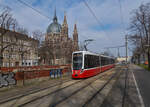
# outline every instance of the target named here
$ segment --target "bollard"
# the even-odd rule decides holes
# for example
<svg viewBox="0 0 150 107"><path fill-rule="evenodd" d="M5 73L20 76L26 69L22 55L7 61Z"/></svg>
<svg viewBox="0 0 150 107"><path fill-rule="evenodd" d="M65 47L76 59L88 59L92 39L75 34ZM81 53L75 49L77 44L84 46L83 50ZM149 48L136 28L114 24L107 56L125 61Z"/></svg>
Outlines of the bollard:
<svg viewBox="0 0 150 107"><path fill-rule="evenodd" d="M49 73L50 73L50 79L52 74L52 73L51 69Z"/></svg>
<svg viewBox="0 0 150 107"><path fill-rule="evenodd" d="M62 77L62 69L51 69L50 72L50 78L57 78Z"/></svg>
<svg viewBox="0 0 150 107"><path fill-rule="evenodd" d="M60 78L61 76L61 69L58 69L58 72Z"/></svg>
<svg viewBox="0 0 150 107"><path fill-rule="evenodd" d="M50 77L53 78L54 78L54 72L52 68L50 72Z"/></svg>
<svg viewBox="0 0 150 107"><path fill-rule="evenodd" d="M52 72L53 74L53 78L55 78L55 72L54 68Z"/></svg>
<svg viewBox="0 0 150 107"><path fill-rule="evenodd" d="M54 77L57 78L57 69L55 69L54 72Z"/></svg>
<svg viewBox="0 0 150 107"><path fill-rule="evenodd" d="M60 69L60 77L62 77L62 69Z"/></svg>
<svg viewBox="0 0 150 107"><path fill-rule="evenodd" d="M59 71L60 70L56 69L57 79L59 76Z"/></svg>

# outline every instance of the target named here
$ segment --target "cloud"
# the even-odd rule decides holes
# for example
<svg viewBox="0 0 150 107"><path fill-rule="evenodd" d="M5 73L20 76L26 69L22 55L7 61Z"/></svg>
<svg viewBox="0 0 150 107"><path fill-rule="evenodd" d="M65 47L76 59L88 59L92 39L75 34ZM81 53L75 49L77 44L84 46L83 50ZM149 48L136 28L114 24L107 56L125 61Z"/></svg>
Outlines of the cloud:
<svg viewBox="0 0 150 107"><path fill-rule="evenodd" d="M67 19L69 27L69 36L72 37L73 29L75 23L77 23L77 25L79 36L80 41L84 41L86 39L93 39L96 41L91 42L90 46L89 44L89 49L95 52L100 52L104 50L103 48L106 47L123 45L124 43L124 29L127 33L126 29L127 29L129 25L130 19L133 15L131 13L133 9L135 9L139 7L141 3L146 3L150 1L148 0L121 0L122 9L122 13L120 15L120 9L118 0L86 0L89 5L92 9L99 20L101 24L98 24L98 23L85 5L82 0L23 0L26 2L30 4L35 8L45 15L50 17L50 19L48 19L40 15L31 9L20 3L16 0L10 1L12 0L0 0L0 4L6 5L10 7L12 9L13 15L18 21L20 25L24 26L25 27L31 32L34 30L39 29L45 32L48 26L52 21L53 16L54 12L54 8L56 7L57 11L58 20L62 25L64 13L65 10L67 13ZM122 25L121 20L121 15L124 15L122 16L123 18L124 26ZM120 50L123 56L125 52L122 48L121 48ZM112 49L112 53L116 54L116 50Z"/></svg>

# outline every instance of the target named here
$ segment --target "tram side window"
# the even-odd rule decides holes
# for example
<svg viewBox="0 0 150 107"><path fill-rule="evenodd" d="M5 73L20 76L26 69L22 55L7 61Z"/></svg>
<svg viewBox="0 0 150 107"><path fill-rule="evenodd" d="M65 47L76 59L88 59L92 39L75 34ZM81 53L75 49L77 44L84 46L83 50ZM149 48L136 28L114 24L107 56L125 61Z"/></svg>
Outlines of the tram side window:
<svg viewBox="0 0 150 107"><path fill-rule="evenodd" d="M99 65L99 56L94 57L96 58L95 61L95 66L98 67Z"/></svg>
<svg viewBox="0 0 150 107"><path fill-rule="evenodd" d="M108 58L105 57L105 65L109 64L108 63Z"/></svg>
<svg viewBox="0 0 150 107"><path fill-rule="evenodd" d="M97 56L89 55L85 55L84 66L85 69L90 68L98 67L99 65L99 57Z"/></svg>
<svg viewBox="0 0 150 107"><path fill-rule="evenodd" d="M104 66L109 64L109 59L105 57L101 57L101 66Z"/></svg>
<svg viewBox="0 0 150 107"><path fill-rule="evenodd" d="M106 58L108 59L108 63L106 64L111 64L111 59L110 58Z"/></svg>
<svg viewBox="0 0 150 107"><path fill-rule="evenodd" d="M89 56L85 55L84 62L84 69L87 69L88 67L88 57Z"/></svg>
<svg viewBox="0 0 150 107"><path fill-rule="evenodd" d="M107 59L108 58L104 57L104 65L107 65Z"/></svg>
<svg viewBox="0 0 150 107"><path fill-rule="evenodd" d="M109 64L113 64L114 63L114 59L112 59L105 57L101 57L101 66L104 66Z"/></svg>
<svg viewBox="0 0 150 107"><path fill-rule="evenodd" d="M101 66L104 66L105 64L105 58L103 57L101 57Z"/></svg>
<svg viewBox="0 0 150 107"><path fill-rule="evenodd" d="M116 63L115 62L114 58L113 60L112 58L112 64Z"/></svg>
<svg viewBox="0 0 150 107"><path fill-rule="evenodd" d="M110 59L110 64L113 64L113 59Z"/></svg>
<svg viewBox="0 0 150 107"><path fill-rule="evenodd" d="M107 59L107 64L106 64L107 66L110 62L108 57Z"/></svg>

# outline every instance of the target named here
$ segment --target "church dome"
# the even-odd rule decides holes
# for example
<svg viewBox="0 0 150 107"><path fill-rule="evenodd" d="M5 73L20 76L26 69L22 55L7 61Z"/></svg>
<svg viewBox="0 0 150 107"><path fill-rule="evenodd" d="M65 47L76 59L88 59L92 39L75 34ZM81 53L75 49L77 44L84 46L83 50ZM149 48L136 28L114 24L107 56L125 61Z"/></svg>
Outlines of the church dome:
<svg viewBox="0 0 150 107"><path fill-rule="evenodd" d="M61 30L61 25L58 23L53 23L55 22L52 23L48 26L47 33L59 33Z"/></svg>
<svg viewBox="0 0 150 107"><path fill-rule="evenodd" d="M55 14L53 20L53 22L48 26L47 30L47 34L50 33L60 33L61 31L61 26L57 21L56 11L55 9Z"/></svg>

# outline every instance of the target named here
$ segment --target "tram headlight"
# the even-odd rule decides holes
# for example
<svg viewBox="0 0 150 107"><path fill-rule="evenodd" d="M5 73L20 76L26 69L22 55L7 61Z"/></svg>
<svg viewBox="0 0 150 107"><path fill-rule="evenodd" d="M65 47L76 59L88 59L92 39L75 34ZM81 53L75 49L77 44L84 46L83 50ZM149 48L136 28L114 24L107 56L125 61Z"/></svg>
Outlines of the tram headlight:
<svg viewBox="0 0 150 107"><path fill-rule="evenodd" d="M84 71L84 69L81 69L80 73L83 73Z"/></svg>

